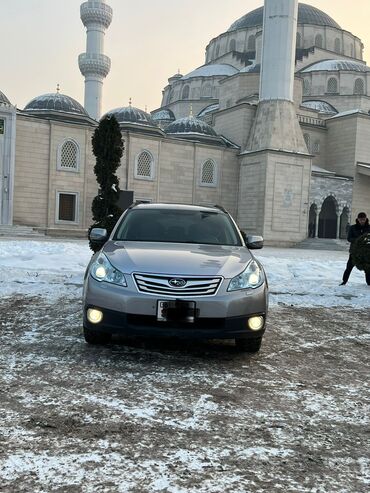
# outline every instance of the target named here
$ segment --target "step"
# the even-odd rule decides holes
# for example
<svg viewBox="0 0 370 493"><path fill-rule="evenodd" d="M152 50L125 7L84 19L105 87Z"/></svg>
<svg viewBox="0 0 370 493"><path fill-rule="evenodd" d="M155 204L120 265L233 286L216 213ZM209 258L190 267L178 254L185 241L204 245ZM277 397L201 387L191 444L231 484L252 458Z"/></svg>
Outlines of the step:
<svg viewBox="0 0 370 493"><path fill-rule="evenodd" d="M43 233L38 230L34 228L29 226L15 225L0 225L0 236L6 237L23 236L41 237L45 236Z"/></svg>

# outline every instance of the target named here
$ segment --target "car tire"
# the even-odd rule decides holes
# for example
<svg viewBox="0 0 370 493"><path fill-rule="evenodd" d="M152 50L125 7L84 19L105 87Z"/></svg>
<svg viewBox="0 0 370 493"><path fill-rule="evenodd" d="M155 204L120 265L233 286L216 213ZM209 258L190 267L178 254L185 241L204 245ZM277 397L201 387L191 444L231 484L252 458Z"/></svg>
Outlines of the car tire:
<svg viewBox="0 0 370 493"><path fill-rule="evenodd" d="M262 338L249 339L245 338L237 338L239 339L235 339L236 347L238 351L245 352L254 353L259 351L261 346L262 340Z"/></svg>
<svg viewBox="0 0 370 493"><path fill-rule="evenodd" d="M111 339L111 334L102 332L95 331L84 327L83 331L85 340L88 344L95 345L104 345L109 343Z"/></svg>

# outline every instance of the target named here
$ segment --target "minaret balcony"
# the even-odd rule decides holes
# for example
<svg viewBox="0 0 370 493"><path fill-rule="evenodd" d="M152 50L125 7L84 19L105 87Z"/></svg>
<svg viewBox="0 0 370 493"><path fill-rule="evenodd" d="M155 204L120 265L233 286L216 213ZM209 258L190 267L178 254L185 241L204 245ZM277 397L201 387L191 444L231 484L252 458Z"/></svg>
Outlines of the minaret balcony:
<svg viewBox="0 0 370 493"><path fill-rule="evenodd" d="M111 66L111 62L110 58L105 55L101 54L91 53L84 53L79 55L79 67L81 72L85 77L90 75L95 76L99 76L105 78L108 74L110 70Z"/></svg>
<svg viewBox="0 0 370 493"><path fill-rule="evenodd" d="M113 15L113 9L108 5L99 1L91 1L83 3L80 8L80 13L81 19L84 25L87 26L90 24L100 24L107 28L109 27L112 21Z"/></svg>

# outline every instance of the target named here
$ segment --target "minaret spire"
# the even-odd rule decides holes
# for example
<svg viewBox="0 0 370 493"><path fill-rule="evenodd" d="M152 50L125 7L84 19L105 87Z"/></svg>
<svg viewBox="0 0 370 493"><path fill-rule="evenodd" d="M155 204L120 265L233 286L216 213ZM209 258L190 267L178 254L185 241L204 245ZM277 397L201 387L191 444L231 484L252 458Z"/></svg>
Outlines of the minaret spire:
<svg viewBox="0 0 370 493"><path fill-rule="evenodd" d="M93 119L98 120L101 115L102 95L103 81L110 71L111 63L111 59L104 54L104 42L105 32L111 24L113 13L112 8L106 4L105 0L89 0L82 4L80 8L81 19L87 30L87 37L86 52L79 56L79 67L82 74L85 78L85 100L84 105L87 112Z"/></svg>

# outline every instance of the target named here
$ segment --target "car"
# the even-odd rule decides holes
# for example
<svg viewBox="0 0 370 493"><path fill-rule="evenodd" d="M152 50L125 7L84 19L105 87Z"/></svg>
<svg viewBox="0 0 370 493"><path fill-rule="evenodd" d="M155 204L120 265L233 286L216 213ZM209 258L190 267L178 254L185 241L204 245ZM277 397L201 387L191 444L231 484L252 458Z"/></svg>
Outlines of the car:
<svg viewBox="0 0 370 493"><path fill-rule="evenodd" d="M264 333L268 308L268 282L262 265L249 250L263 248L263 238L259 236L248 236L240 230L231 215L221 206L209 206L159 203L135 203L123 213L109 237L105 229L95 228L90 231L90 241L101 247L92 257L85 273L83 295L83 324L85 341L90 344L107 344L115 333L126 336L173 337L195 339L234 339L239 350L249 352L259 351Z"/></svg>

